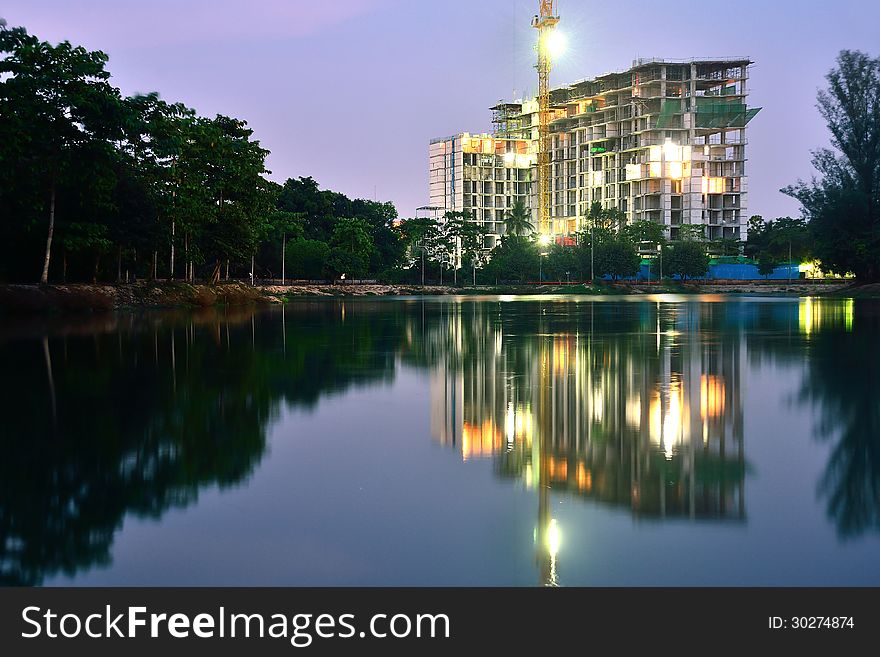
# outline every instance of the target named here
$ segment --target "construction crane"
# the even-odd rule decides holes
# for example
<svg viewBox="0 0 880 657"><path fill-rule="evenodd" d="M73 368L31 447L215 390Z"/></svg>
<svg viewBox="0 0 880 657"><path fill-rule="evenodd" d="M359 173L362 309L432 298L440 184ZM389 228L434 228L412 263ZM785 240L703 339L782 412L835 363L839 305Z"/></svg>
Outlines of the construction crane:
<svg viewBox="0 0 880 657"><path fill-rule="evenodd" d="M560 19L556 12L556 0L539 0L539 14L533 17L532 26L538 30L537 51L538 55L537 66L539 83L538 90L538 148L537 159L538 181L538 224L541 235L550 237L551 231L550 206L551 202L550 165L550 154L551 146L549 129L550 117L550 74L554 49L553 36Z"/></svg>

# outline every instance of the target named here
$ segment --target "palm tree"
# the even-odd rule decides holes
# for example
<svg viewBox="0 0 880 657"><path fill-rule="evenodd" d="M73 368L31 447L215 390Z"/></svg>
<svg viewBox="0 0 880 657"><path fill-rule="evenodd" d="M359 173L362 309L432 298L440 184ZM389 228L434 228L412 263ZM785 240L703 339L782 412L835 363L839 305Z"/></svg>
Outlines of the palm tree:
<svg viewBox="0 0 880 657"><path fill-rule="evenodd" d="M505 218L504 222L506 234L520 236L524 234L529 234L534 233L535 229L531 221L531 213L522 200L517 200L510 209L505 214Z"/></svg>

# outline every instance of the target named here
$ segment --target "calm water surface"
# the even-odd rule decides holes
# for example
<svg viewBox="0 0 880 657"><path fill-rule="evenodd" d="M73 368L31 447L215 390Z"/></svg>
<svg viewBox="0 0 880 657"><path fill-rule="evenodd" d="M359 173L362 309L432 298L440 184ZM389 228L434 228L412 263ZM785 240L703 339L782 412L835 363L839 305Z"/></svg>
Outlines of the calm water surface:
<svg viewBox="0 0 880 657"><path fill-rule="evenodd" d="M68 319L0 320L0 583L57 585L879 585L880 576L880 303L870 301L663 296L649 299L539 298L303 300L275 309L104 315Z"/></svg>

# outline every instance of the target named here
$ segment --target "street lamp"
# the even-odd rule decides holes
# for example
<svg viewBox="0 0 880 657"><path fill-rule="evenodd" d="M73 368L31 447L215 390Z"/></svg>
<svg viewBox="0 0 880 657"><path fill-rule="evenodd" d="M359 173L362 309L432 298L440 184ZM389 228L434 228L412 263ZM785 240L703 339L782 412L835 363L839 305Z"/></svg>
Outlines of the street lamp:
<svg viewBox="0 0 880 657"><path fill-rule="evenodd" d="M659 270L658 285L662 283L663 272L662 265L663 264L662 257L662 245L658 243L657 249L659 256Z"/></svg>
<svg viewBox="0 0 880 657"><path fill-rule="evenodd" d="M538 242L539 246L546 247L550 245L552 241L552 236L546 233L542 233L538 238ZM547 252L539 252L539 283L543 282L543 258L547 256Z"/></svg>
<svg viewBox="0 0 880 657"><path fill-rule="evenodd" d="M593 232L594 222L591 218L590 223L590 274L591 272L590 280L592 286L594 283L594 241Z"/></svg>

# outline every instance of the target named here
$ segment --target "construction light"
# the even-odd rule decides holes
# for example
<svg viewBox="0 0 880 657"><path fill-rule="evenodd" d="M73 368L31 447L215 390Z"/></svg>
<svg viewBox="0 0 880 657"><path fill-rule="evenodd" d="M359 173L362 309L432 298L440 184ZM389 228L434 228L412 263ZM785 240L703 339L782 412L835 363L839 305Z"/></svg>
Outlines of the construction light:
<svg viewBox="0 0 880 657"><path fill-rule="evenodd" d="M549 32L545 38L544 48L546 53L553 59L557 58L563 54L566 50L567 40L564 34L556 29L554 29Z"/></svg>

